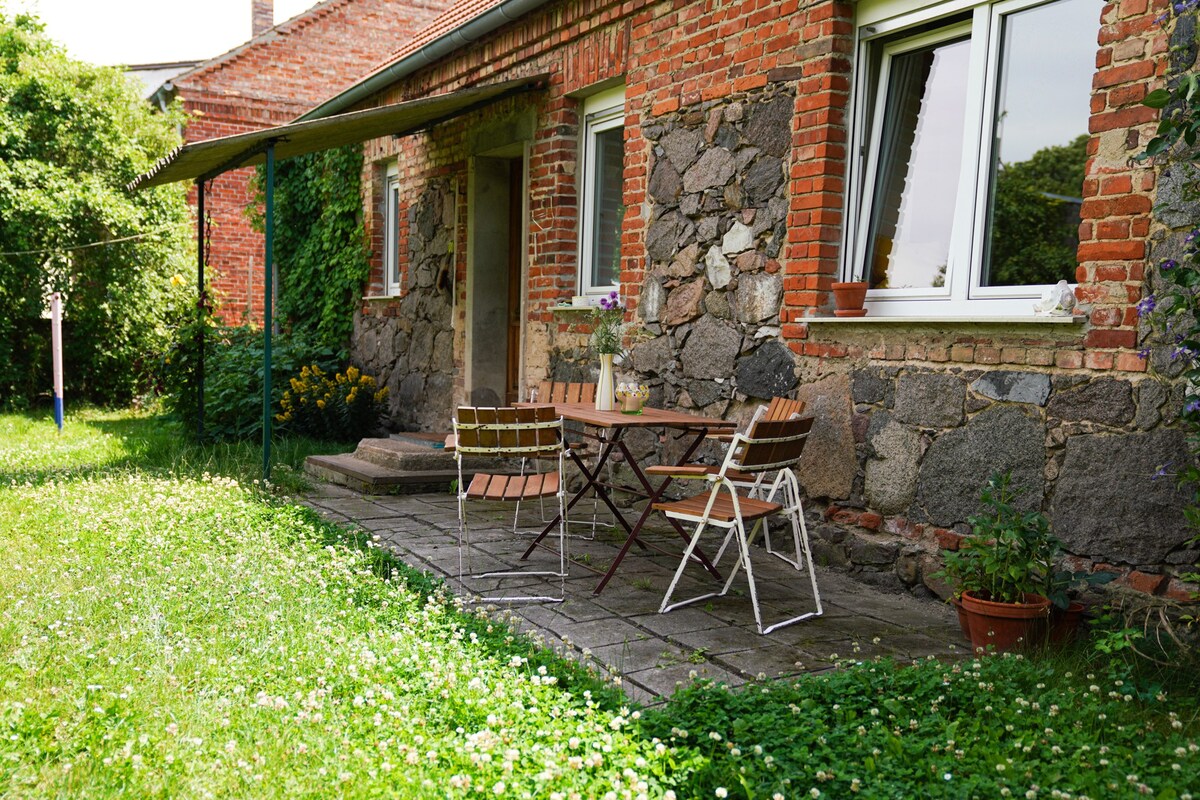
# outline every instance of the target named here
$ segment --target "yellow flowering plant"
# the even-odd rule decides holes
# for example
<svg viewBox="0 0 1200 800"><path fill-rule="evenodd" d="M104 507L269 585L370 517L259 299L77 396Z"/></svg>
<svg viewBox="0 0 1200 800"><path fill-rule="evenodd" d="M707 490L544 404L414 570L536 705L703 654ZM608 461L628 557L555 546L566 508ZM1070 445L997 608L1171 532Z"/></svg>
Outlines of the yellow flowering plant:
<svg viewBox="0 0 1200 800"><path fill-rule="evenodd" d="M344 373L336 373L331 377L316 364L303 366L298 376L291 378L281 401L282 410L274 419L288 431L318 438L343 441L358 439L376 432L386 409L387 387L378 388L374 377L363 374L355 366L348 367Z"/></svg>

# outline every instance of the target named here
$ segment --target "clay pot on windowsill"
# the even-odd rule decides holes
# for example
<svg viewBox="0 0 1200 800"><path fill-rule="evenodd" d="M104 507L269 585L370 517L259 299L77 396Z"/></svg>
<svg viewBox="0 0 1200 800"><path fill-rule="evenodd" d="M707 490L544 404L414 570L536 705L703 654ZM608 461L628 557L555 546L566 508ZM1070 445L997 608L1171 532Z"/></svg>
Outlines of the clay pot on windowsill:
<svg viewBox="0 0 1200 800"><path fill-rule="evenodd" d="M868 286L867 282L859 281L852 282L836 282L831 285L834 297L835 309L834 314L838 317L858 317L865 316L867 312L863 307Z"/></svg>

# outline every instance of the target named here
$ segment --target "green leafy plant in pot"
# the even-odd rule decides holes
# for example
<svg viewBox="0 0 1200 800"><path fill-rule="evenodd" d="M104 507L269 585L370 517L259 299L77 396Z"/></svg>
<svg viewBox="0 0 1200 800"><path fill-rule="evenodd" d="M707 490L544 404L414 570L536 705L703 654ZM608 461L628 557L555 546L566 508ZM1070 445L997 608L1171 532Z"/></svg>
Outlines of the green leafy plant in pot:
<svg viewBox="0 0 1200 800"><path fill-rule="evenodd" d="M1049 641L1051 645L1066 644L1073 640L1083 617L1084 605L1076 599L1078 593L1089 588L1109 583L1117 577L1117 573L1104 571L1096 572L1071 571L1062 569L1057 569L1048 574L1044 593L1051 602L1049 626Z"/></svg>
<svg viewBox="0 0 1200 800"><path fill-rule="evenodd" d="M985 510L970 518L972 533L961 540L958 550L945 552L945 565L940 575L954 585L954 600L960 611L960 620L975 650L991 648L1001 652L1038 645L1046 641L1051 603L1044 593L1054 572L1054 563L1061 549L1059 541L1051 534L1048 520L1038 511L1022 512L1014 504L1020 492L1012 486L1010 474L993 475L982 490L980 498Z"/></svg>

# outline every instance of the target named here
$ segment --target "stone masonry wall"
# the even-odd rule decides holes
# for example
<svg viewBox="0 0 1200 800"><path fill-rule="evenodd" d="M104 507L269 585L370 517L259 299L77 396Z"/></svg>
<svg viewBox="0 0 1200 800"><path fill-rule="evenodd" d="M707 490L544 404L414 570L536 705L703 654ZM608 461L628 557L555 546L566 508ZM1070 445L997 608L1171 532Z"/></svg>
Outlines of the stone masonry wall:
<svg viewBox="0 0 1200 800"><path fill-rule="evenodd" d="M429 430L444 424L446 411L454 405L454 338L451 297L454 263L453 241L456 196L451 180L441 179L430 181L416 201L407 207L405 231L406 268L401 275L404 290L401 298L385 307L380 314L359 314L355 315L354 346L355 363L389 389L389 416L393 424L405 430Z"/></svg>

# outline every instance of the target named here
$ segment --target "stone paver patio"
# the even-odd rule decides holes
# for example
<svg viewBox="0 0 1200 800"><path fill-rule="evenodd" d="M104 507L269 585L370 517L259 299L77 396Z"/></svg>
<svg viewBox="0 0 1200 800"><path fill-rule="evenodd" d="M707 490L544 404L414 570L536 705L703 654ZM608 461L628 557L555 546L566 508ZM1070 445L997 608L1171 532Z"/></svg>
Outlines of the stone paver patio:
<svg viewBox="0 0 1200 800"><path fill-rule="evenodd" d="M553 646L591 659L621 681L630 698L647 704L672 693L677 684L700 676L735 685L759 676L776 677L825 669L839 658L961 656L969 651L948 605L875 589L836 571L817 568L825 614L762 636L757 633L745 581L735 583L730 595L663 614L656 612L679 557L634 548L601 595L592 594L600 575L586 568L606 570L625 535L601 527L593 541L572 537L568 549L574 561L566 582L567 600L558 604L513 604L514 625ZM452 589L465 596L493 590L486 582L473 581L469 592L458 580L457 515L455 498L450 493L365 496L339 486L321 484L308 495L307 503L331 521L355 524L372 533L406 563L445 578ZM754 562L765 624L810 609L812 604L807 576L758 549ZM513 562L523 549L511 534L512 507L469 504L476 571L496 554ZM557 593L558 579L507 579L505 591ZM716 584L699 566L686 572L681 597L707 592ZM681 541L665 524L651 524L649 538L679 552ZM522 531L541 529L536 503L522 511ZM557 557L540 550L530 560L557 566ZM591 526L577 525L573 532L589 536Z"/></svg>

